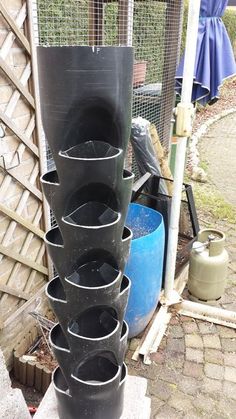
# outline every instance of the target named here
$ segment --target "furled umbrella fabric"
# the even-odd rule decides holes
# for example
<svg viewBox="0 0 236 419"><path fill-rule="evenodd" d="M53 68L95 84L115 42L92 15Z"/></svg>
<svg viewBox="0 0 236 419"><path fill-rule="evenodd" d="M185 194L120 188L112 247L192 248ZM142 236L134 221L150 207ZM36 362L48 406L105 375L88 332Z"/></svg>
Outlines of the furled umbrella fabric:
<svg viewBox="0 0 236 419"><path fill-rule="evenodd" d="M201 3L198 32L198 37L196 55L194 76L192 98L193 102L198 102L204 105L208 103L213 104L219 97L219 89L225 79L236 74L236 65L232 48L231 43L224 24L221 18L227 6L228 0L202 0ZM183 76L184 58L183 55L176 73L176 91L181 94Z"/></svg>

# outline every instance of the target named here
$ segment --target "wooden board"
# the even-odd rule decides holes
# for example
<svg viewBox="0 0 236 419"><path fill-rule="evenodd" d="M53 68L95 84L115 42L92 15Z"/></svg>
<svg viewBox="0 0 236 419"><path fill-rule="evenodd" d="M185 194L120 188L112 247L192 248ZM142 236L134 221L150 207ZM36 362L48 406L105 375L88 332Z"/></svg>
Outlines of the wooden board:
<svg viewBox="0 0 236 419"><path fill-rule="evenodd" d="M0 323L1 329L0 336L2 349L9 360L14 343L20 335L30 328L36 322L27 314L29 310L35 308L37 304L45 306L43 292L46 283L48 279L48 262L45 251L44 239L45 227L48 221L44 207L45 203L41 189L40 176L42 169L41 130L38 122L39 99L35 92L32 70L35 66L33 59L35 55L35 48L32 44L32 38L30 30L30 12L29 5L33 3L20 0L0 0L0 29L1 37L0 60L0 123L5 135L0 141ZM9 163L5 164L6 156L10 156Z"/></svg>

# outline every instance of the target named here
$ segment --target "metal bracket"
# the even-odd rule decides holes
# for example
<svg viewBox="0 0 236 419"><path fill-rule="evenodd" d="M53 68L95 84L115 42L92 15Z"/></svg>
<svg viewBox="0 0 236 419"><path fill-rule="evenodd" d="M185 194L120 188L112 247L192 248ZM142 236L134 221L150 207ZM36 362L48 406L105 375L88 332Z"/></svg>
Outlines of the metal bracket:
<svg viewBox="0 0 236 419"><path fill-rule="evenodd" d="M20 156L18 151L16 150L15 152L11 153L5 153L1 155L0 154L0 159L1 159L3 164L2 165L5 170L9 170L15 168L19 166L21 162L20 160ZM15 164L15 156L17 161Z"/></svg>
<svg viewBox="0 0 236 419"><path fill-rule="evenodd" d="M170 297L171 298L167 300L164 294L164 292L162 292L160 298L160 302L162 306L169 307L179 303L183 301L182 297L179 295L178 291L174 290L173 289Z"/></svg>

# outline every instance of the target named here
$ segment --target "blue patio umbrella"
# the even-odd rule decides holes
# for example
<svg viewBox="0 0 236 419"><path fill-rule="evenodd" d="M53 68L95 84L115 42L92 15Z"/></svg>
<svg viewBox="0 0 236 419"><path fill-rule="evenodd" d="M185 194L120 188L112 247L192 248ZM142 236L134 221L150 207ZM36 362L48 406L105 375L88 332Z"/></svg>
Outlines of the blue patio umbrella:
<svg viewBox="0 0 236 419"><path fill-rule="evenodd" d="M223 15L229 0L202 0L201 3L198 32L198 37L195 64L194 78L193 83L192 102L198 102L204 105L208 103L213 104L219 97L219 89L224 79L236 74L236 65L232 48L231 43L224 24L221 18ZM176 91L181 94L184 60L183 55L176 73Z"/></svg>

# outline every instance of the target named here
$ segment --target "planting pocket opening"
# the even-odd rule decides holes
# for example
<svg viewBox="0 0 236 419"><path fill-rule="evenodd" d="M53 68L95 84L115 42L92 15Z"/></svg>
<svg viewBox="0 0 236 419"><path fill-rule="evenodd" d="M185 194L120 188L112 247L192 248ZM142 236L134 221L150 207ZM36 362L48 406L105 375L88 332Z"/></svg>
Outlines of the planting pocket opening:
<svg viewBox="0 0 236 419"><path fill-rule="evenodd" d="M98 339L105 338L113 334L117 330L119 323L117 319L117 315L115 310L109 307L102 307L98 306L87 310L80 315L77 319L72 321L69 326L69 331L73 334L89 339Z"/></svg>
<svg viewBox="0 0 236 419"><path fill-rule="evenodd" d="M105 352L98 355L91 357L87 359L76 368L75 375L76 378L88 384L93 385L100 384L104 384L116 378L116 377L120 370L119 366L112 362L112 354L106 353Z"/></svg>

